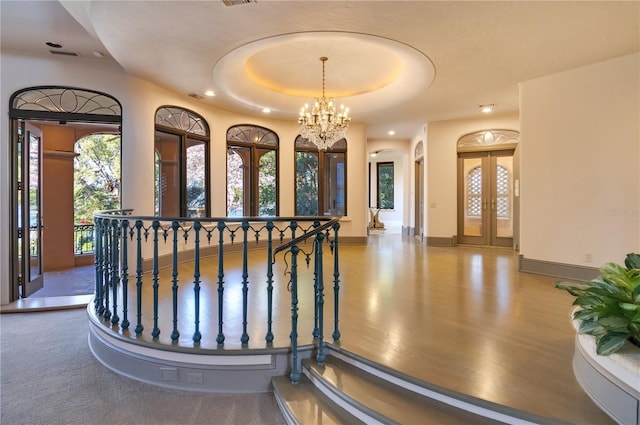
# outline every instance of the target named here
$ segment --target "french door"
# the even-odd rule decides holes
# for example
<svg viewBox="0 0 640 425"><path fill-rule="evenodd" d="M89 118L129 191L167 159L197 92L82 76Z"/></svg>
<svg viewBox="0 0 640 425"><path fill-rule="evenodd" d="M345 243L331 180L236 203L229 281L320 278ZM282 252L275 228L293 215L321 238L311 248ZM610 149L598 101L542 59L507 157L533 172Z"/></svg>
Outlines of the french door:
<svg viewBox="0 0 640 425"><path fill-rule="evenodd" d="M21 120L13 121L16 154L15 195L15 231L14 246L17 262L16 266L17 278L15 282L14 293L19 297L27 297L43 287L42 246L42 230L43 226L41 170L42 158L42 132L36 127Z"/></svg>
<svg viewBox="0 0 640 425"><path fill-rule="evenodd" d="M513 150L501 150L497 151L459 153L458 166L458 243L498 246L513 247L514 211L514 182L513 173L514 169Z"/></svg>

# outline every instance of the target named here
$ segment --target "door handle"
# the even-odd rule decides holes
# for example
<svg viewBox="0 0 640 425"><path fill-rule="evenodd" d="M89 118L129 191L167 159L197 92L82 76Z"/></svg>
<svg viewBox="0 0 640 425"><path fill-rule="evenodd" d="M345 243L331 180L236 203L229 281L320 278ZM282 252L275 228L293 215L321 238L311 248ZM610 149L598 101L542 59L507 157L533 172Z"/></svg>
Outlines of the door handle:
<svg viewBox="0 0 640 425"><path fill-rule="evenodd" d="M496 201L497 200L493 199L491 201L491 209L494 210L496 209Z"/></svg>
<svg viewBox="0 0 640 425"><path fill-rule="evenodd" d="M482 208L484 212L487 208L487 201L485 198L482 202Z"/></svg>

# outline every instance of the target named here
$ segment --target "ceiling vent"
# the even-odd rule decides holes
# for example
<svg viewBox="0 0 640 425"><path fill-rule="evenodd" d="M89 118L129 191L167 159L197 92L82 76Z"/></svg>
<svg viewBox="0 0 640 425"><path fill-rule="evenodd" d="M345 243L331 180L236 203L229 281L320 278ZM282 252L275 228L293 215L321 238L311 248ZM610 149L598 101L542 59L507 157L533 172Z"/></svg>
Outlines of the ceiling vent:
<svg viewBox="0 0 640 425"><path fill-rule="evenodd" d="M256 3L258 1L256 0L223 0L223 3L227 6L232 6L246 4L252 3Z"/></svg>
<svg viewBox="0 0 640 425"><path fill-rule="evenodd" d="M75 52L66 51L54 50L49 50L50 53L55 55L72 56L79 56L79 54Z"/></svg>

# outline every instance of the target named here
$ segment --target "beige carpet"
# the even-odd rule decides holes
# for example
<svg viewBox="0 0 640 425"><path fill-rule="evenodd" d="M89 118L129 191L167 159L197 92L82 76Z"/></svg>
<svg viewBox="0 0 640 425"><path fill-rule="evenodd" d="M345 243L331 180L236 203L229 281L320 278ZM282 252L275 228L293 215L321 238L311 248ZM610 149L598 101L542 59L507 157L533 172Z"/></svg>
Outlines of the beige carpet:
<svg viewBox="0 0 640 425"><path fill-rule="evenodd" d="M150 424L286 424L272 393L250 394L207 394L169 390L141 383L118 375L107 369L94 359L87 346L88 327L85 309L52 312L5 314L0 315L0 423L4 425L33 424L55 425L60 424Z"/></svg>

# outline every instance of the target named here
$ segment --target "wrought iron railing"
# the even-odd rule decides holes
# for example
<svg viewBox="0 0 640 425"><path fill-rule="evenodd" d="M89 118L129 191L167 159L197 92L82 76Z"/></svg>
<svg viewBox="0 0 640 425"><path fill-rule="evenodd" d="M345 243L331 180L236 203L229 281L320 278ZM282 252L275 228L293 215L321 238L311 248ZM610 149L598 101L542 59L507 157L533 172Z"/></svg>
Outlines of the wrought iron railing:
<svg viewBox="0 0 640 425"><path fill-rule="evenodd" d="M323 253L328 246L333 256L333 341L340 339L338 308L340 281L338 247L339 218L313 217L163 218L130 216L131 210L103 211L94 215L95 227L95 256L96 292L94 302L96 313L103 319L106 326L116 327L126 332L133 326L136 337L143 335L145 330L142 317L152 315L150 336L156 341L163 330L160 326L161 310L159 300L162 263L166 260L166 267L171 268L171 343L180 341L179 320L193 317L191 339L196 346L205 342L201 327L202 284L201 265L204 249L217 258L217 269L208 281L215 281L216 288L208 292L210 298L217 294L217 305L210 299L204 300L212 310L217 310L217 332L215 339L217 346L223 346L228 329L223 321L225 309L242 309L240 344L245 347L249 342L248 303L249 281L248 263L250 244L262 244L264 251L264 277L266 281L266 316L260 319L266 323L265 342L270 345L274 340L273 319L274 266L277 255L285 264L284 279L291 294L291 380L298 383L298 288L302 280L298 269L299 257L303 258L310 270L309 285L313 285L314 303L314 323L312 333L316 347L316 358L321 364L324 360L324 276ZM230 272L225 262L225 253L233 248L242 252L240 305L225 305L225 273ZM178 288L184 291L185 287L193 291L189 305L193 311L178 313L178 308L184 308L185 303L179 303ZM186 258L193 263L186 277L180 265ZM152 298L151 306L142 300L144 296ZM151 311L143 311L146 305Z"/></svg>
<svg viewBox="0 0 640 425"><path fill-rule="evenodd" d="M94 249L94 224L74 224L74 252L77 256L79 254L84 254L93 253Z"/></svg>

